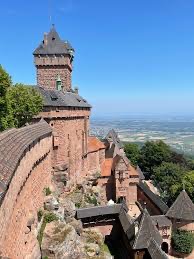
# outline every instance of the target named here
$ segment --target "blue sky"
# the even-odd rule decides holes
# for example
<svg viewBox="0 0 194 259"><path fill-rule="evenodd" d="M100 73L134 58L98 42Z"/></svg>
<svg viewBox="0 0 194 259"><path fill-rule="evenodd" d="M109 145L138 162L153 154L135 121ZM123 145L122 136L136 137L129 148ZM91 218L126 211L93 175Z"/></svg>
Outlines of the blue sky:
<svg viewBox="0 0 194 259"><path fill-rule="evenodd" d="M1 11L0 22L1 26L0 49L0 62L12 76L14 82L21 82L35 85L36 79L32 53L43 38L43 33L49 31L50 27L49 16L52 12L52 20L62 39L68 39L76 50L75 57L73 79L73 85L79 87L81 95L88 99L93 106L93 114L100 114L111 113L115 114L126 113L165 113L190 114L194 113L194 0L78 0L35 0L31 1L17 0L18 1L9 0L1 2Z"/></svg>

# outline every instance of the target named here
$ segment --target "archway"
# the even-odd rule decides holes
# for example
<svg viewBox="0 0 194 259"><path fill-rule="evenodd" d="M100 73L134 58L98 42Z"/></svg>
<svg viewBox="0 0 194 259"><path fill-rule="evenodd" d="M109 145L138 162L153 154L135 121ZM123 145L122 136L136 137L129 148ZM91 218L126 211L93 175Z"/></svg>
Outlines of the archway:
<svg viewBox="0 0 194 259"><path fill-rule="evenodd" d="M163 242L161 246L161 248L164 252L168 254L169 246L167 242Z"/></svg>

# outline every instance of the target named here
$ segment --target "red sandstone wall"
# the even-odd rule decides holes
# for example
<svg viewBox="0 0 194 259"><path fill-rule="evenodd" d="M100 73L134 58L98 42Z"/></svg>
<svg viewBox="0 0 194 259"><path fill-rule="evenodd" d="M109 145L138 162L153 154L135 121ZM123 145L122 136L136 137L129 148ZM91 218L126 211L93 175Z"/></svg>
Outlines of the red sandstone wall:
<svg viewBox="0 0 194 259"><path fill-rule="evenodd" d="M103 223L89 224L86 226L83 227L86 228L91 228L91 229L93 228L98 229L101 234L105 237L106 235L110 235L113 228L113 226L115 222L114 220L108 224L107 222Z"/></svg>
<svg viewBox="0 0 194 259"><path fill-rule="evenodd" d="M68 165L69 178L74 182L80 182L82 176L85 176L87 173L87 155L86 157L87 152L88 132L88 116L78 116L82 112L77 110L77 116L74 117L58 118L50 120L50 124L52 127L57 138L58 145L54 147L53 158L53 165L57 165L66 164Z"/></svg>
<svg viewBox="0 0 194 259"><path fill-rule="evenodd" d="M107 203L111 198L114 201L116 201L115 194L115 184L114 179L111 175L111 177L107 177L99 178L98 180L98 184L101 188L102 189L101 198L102 196L101 200L102 204L107 204Z"/></svg>
<svg viewBox="0 0 194 259"><path fill-rule="evenodd" d="M43 189L51 184L51 155L50 150L52 146L51 137L47 137L39 141L35 146L30 149L22 159L15 173L0 209L0 224L1 228L0 243L0 250L3 256L7 256L12 259L21 259L26 258L31 259L40 258L40 252L36 236L37 214L38 209L43 206L44 196ZM27 226L27 222L34 217L34 221L31 232Z"/></svg>
<svg viewBox="0 0 194 259"><path fill-rule="evenodd" d="M88 109L70 109L66 108L66 109L62 107L55 107L47 111L42 112L36 117L41 118L50 119L57 118L70 119L72 120L77 118L78 117L83 118L81 119L87 118L87 127L89 130L89 120L90 110Z"/></svg>
<svg viewBox="0 0 194 259"><path fill-rule="evenodd" d="M97 152L92 152L88 154L87 159L88 157L88 169L89 173L93 174L92 173L100 172L100 168L99 155L99 151L95 151Z"/></svg>
<svg viewBox="0 0 194 259"><path fill-rule="evenodd" d="M37 69L37 82L38 86L41 86L46 89L56 89L56 81L59 75L62 82L62 85L66 91L71 89L71 79L72 65L69 57L67 56L55 56L51 57L41 56L39 57L35 57L35 62Z"/></svg>
<svg viewBox="0 0 194 259"><path fill-rule="evenodd" d="M99 149L99 160L101 166L102 164L105 160L105 149L101 149L100 151Z"/></svg>
<svg viewBox="0 0 194 259"><path fill-rule="evenodd" d="M178 222L174 220L173 223L173 229L179 229L189 231L194 232L194 222L184 221L186 222L180 221L182 222Z"/></svg>

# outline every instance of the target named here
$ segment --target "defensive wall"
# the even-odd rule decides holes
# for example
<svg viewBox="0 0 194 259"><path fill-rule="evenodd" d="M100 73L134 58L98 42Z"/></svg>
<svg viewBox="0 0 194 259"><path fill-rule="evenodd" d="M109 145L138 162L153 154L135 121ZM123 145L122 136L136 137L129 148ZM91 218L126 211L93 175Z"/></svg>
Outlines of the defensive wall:
<svg viewBox="0 0 194 259"><path fill-rule="evenodd" d="M34 258L40 258L40 252L37 239L37 228L38 224L37 215L38 209L43 206L44 198L44 188L49 186L51 183L51 160L52 138L52 130L48 124L43 120L35 124L18 129L11 129L0 134L0 224L1 228L0 243L0 255L13 259Z"/></svg>

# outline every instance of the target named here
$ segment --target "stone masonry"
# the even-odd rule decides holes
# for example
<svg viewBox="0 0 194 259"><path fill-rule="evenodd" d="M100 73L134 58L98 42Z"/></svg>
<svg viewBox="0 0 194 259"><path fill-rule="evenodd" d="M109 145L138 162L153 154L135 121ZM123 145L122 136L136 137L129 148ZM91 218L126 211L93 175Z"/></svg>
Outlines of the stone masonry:
<svg viewBox="0 0 194 259"><path fill-rule="evenodd" d="M8 183L7 189L2 195L0 211L0 224L1 228L0 243L0 254L8 257L12 259L22 259L27 257L32 259L36 258L40 258L40 251L36 236L37 236L37 212L39 208L43 206L44 196L44 188L51 185L51 149L52 145L51 130L49 126L46 122L41 122L31 126L3 133L0 136L0 146L5 150L5 146L2 146L4 140L7 143L16 136L18 140L14 144L14 148L10 146L10 150L4 153L0 149L1 157L6 162L0 164L7 168L6 174L2 175L2 168L1 170L0 178L1 187ZM12 172L13 161L11 160L15 157L16 167ZM6 160L11 155L10 160Z"/></svg>

